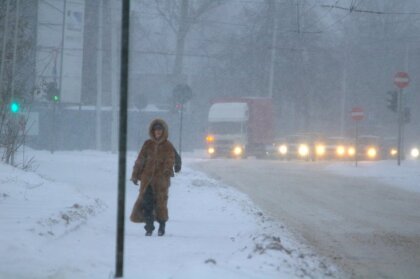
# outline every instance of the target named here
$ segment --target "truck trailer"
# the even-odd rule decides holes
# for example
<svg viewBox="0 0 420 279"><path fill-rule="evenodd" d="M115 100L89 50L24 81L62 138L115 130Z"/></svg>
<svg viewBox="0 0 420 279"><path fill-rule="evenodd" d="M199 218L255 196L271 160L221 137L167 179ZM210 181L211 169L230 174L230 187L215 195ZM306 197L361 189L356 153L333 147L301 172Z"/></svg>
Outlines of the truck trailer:
<svg viewBox="0 0 420 279"><path fill-rule="evenodd" d="M241 97L235 98L233 97L214 100L209 110L208 119L208 133L206 139L207 151L211 158L218 157L225 157L244 158L248 156L254 156L261 158L266 156L268 147L272 145L274 141L274 116L272 102L272 98Z"/></svg>

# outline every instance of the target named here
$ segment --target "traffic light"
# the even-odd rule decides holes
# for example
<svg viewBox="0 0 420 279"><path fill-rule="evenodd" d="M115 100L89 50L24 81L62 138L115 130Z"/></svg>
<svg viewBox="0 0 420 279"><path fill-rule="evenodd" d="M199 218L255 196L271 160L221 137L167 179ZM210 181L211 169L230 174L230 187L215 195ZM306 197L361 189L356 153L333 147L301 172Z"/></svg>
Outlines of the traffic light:
<svg viewBox="0 0 420 279"><path fill-rule="evenodd" d="M388 91L387 94L388 94L387 103L387 108L394 112L397 112L398 108L398 92L396 91Z"/></svg>
<svg viewBox="0 0 420 279"><path fill-rule="evenodd" d="M411 118L411 113L410 108L406 107L405 106L404 113L404 123L408 124L409 122L410 124Z"/></svg>
<svg viewBox="0 0 420 279"><path fill-rule="evenodd" d="M12 103L11 101L10 108L11 113L19 113L20 109L20 103L16 101L13 101Z"/></svg>
<svg viewBox="0 0 420 279"><path fill-rule="evenodd" d="M57 85L56 82L50 82L46 84L46 92L48 99L49 100L53 102L57 103L60 101L60 97L59 93L60 93Z"/></svg>

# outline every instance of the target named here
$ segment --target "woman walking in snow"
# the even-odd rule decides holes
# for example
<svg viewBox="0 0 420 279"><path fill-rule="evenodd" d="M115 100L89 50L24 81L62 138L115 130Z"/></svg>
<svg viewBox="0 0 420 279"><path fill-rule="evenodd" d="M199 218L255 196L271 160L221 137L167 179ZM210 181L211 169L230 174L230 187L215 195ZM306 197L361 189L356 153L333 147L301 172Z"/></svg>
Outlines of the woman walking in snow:
<svg viewBox="0 0 420 279"><path fill-rule="evenodd" d="M150 123L149 131L150 139L145 142L135 162L131 179L134 184L138 185L138 181L141 181L140 192L138 197L134 205L130 218L132 222L139 223L145 223L146 236L151 236L155 228L154 223L155 219L159 224L158 235L162 237L165 233L165 225L168 219L168 211L167 207L168 195L168 189L170 185L170 180L174 175L173 169L174 167L176 152L172 144L168 139L168 127L164 120L156 119Z"/></svg>

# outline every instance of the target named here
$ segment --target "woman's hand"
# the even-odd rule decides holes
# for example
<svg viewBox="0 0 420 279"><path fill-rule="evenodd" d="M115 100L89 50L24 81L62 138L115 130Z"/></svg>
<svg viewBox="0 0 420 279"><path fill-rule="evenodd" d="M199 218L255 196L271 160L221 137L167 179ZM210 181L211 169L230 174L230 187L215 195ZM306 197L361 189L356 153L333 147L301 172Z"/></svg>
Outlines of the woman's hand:
<svg viewBox="0 0 420 279"><path fill-rule="evenodd" d="M136 178L131 178L130 181L132 181L134 185L138 185L138 179Z"/></svg>

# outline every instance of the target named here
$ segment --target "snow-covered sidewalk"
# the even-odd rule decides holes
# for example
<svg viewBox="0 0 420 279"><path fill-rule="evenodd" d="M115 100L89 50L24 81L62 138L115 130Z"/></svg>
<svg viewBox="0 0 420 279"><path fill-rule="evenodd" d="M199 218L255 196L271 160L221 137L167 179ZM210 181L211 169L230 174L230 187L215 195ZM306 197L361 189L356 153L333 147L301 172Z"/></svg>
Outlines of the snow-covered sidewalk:
<svg viewBox="0 0 420 279"><path fill-rule="evenodd" d="M26 172L0 164L0 226L2 230L0 237L0 278L109 278L114 268L115 247L116 199L116 183L117 159L115 155L91 151L87 152L60 152L53 154L45 152L33 152L39 166L37 172ZM127 189L125 270L126 278L308 278L340 277L335 269L300 243L281 225L268 218L243 194L201 173L185 167L182 174L173 179L169 199L170 220L167 225L167 234L163 237L145 237L142 225L130 223L128 217L132 206L137 196L138 188L129 184ZM130 155L128 166L134 161L134 154Z"/></svg>

